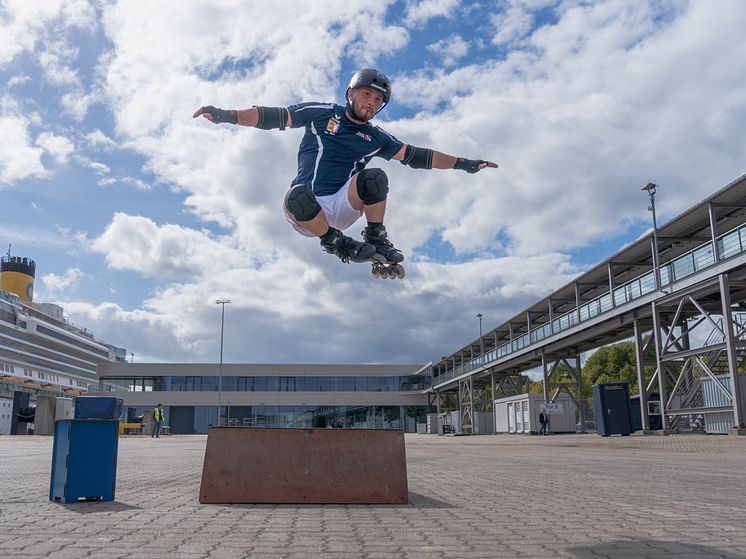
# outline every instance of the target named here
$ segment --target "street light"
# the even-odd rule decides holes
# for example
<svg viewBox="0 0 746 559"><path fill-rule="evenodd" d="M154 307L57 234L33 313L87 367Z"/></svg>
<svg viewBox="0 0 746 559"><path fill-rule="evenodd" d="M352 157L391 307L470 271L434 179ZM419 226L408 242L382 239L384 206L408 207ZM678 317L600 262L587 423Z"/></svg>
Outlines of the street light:
<svg viewBox="0 0 746 559"><path fill-rule="evenodd" d="M131 364L134 363L134 358L135 354L132 352L130 352L131 358L131 362L130 362Z"/></svg>
<svg viewBox="0 0 746 559"><path fill-rule="evenodd" d="M480 345L481 356L483 359L484 353L484 342L483 340L482 321L483 316L480 312L475 315L479 320Z"/></svg>
<svg viewBox="0 0 746 559"><path fill-rule="evenodd" d="M224 325L225 305L232 302L229 300L217 300L215 304L222 305L221 318L220 354L219 375L218 405L217 412L217 423L219 428L221 422L222 394L222 377L223 355L223 343Z"/></svg>
<svg viewBox="0 0 746 559"><path fill-rule="evenodd" d="M653 263L656 288L658 290L662 290L659 261L659 255L657 233L657 227L655 205L655 196L657 185L650 182L641 189L648 192L650 199L650 204L647 209L652 213L653 231Z"/></svg>

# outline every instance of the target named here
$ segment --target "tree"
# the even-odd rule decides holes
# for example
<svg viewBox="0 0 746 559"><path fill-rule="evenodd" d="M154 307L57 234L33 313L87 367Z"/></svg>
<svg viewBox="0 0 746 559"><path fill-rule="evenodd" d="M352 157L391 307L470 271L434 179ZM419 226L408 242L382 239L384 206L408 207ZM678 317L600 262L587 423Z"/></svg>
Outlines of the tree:
<svg viewBox="0 0 746 559"><path fill-rule="evenodd" d="M527 393L543 393L543 383L542 379L537 381L524 381L524 391Z"/></svg>
<svg viewBox="0 0 746 559"><path fill-rule="evenodd" d="M590 397L593 384L621 382L629 383L630 395L639 394L639 390L637 374L637 362L634 342L622 342L617 344L606 346L599 349L589 357L582 369L583 385L583 391L584 397ZM646 379L650 378L653 371L646 368Z"/></svg>

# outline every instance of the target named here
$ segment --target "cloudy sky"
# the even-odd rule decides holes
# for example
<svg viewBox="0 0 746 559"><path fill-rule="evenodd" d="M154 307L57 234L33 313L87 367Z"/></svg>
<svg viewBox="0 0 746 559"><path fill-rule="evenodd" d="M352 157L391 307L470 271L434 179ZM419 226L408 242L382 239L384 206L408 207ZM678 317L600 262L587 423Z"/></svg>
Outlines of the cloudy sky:
<svg viewBox="0 0 746 559"><path fill-rule="evenodd" d="M506 0L474 2L451 0L347 1L170 1L0 0L0 247L37 260L36 301L60 302L72 322L135 354L135 361L216 361L219 354L220 308L214 300L226 297L226 362L426 363L479 337L476 313L482 313L487 331L650 229L646 195L639 189L650 180L660 184L657 206L662 223L744 173L746 139L746 39L746 1ZM392 181L386 222L390 237L407 255L405 281L373 280L368 264L344 264L292 230L282 217L281 202L293 176L302 130L270 131L214 125L191 115L203 103L231 108L313 101L341 101L353 71L372 65L390 75L394 97L376 121L403 141L454 155L495 160L501 166L472 176L459 171L417 170L377 159ZM363 220L348 231L358 237Z"/></svg>

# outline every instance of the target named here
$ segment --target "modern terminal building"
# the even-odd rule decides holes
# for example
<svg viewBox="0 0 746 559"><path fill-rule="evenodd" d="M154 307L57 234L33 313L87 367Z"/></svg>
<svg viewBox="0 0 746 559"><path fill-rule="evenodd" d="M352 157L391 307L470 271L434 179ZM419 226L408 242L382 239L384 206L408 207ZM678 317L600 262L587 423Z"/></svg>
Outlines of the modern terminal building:
<svg viewBox="0 0 746 559"><path fill-rule="evenodd" d="M127 422L145 416L159 403L163 406L166 424L174 434L191 434L206 433L209 426L218 424L218 407L222 409L220 425L269 427L324 428L334 427L355 428L388 428L414 432L417 424L425 424L428 411L428 395L432 381L430 365L222 364L170 363L100 363L97 369L100 382L100 391L90 394L113 395L123 398Z"/></svg>

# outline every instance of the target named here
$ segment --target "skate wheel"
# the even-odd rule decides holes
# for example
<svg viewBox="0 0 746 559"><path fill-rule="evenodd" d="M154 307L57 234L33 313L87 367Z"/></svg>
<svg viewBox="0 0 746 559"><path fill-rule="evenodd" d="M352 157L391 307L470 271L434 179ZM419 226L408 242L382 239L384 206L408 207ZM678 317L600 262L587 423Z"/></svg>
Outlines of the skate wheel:
<svg viewBox="0 0 746 559"><path fill-rule="evenodd" d="M392 271L394 275L397 279L403 279L405 275L405 271L404 267L399 264L396 264L392 266Z"/></svg>
<svg viewBox="0 0 746 559"><path fill-rule="evenodd" d="M379 269L378 268L374 266L371 271L373 277L377 279L381 277L381 273Z"/></svg>

